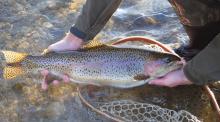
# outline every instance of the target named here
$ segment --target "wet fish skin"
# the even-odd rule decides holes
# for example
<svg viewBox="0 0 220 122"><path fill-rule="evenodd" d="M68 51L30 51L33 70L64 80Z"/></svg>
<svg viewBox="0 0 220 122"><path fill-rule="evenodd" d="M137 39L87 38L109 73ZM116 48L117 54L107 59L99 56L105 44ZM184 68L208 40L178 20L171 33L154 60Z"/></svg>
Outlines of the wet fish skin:
<svg viewBox="0 0 220 122"><path fill-rule="evenodd" d="M34 56L28 55L24 57L22 61L15 63L7 63L12 69L14 64L19 64L20 72L22 71L22 74L36 72L46 69L56 75L61 76L62 74L66 74L70 76L71 81L78 83L91 84L102 86L110 86L122 88L129 88L139 86L145 84L150 80L159 77L163 76L169 72L177 69L182 67L182 64L180 64L180 58L174 55L168 53L158 52L150 50L139 49L131 48L122 48L111 46L103 46L105 47L100 47L78 50L80 51L74 51L55 53L56 52L51 53L41 56ZM152 71L146 71L147 67L151 67Z"/></svg>

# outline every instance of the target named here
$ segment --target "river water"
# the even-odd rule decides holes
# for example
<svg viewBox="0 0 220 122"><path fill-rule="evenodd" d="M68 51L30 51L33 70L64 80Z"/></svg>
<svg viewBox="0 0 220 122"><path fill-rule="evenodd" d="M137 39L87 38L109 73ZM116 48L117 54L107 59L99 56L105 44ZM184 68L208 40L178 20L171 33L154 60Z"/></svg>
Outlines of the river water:
<svg viewBox="0 0 220 122"><path fill-rule="evenodd" d="M61 39L75 21L81 10L84 0L0 0L0 50L10 50L29 53L34 55L39 54L49 45ZM41 76L26 76L9 81L1 80L0 83L0 122L77 122L110 121L108 119L97 114L86 107L79 98L77 94L76 85L72 84L61 84L58 86L52 86L46 91L41 90L40 84L36 83L42 80ZM105 41L117 38L132 36L144 36L152 38L166 44L174 43L183 44L187 44L188 38L176 15L168 1L162 0L124 0L119 9L114 14L110 20L96 38ZM180 87L172 89L147 86L144 88L139 88L144 92L132 92L132 97L128 97L130 94L119 95L127 98L147 102L178 111L183 109L198 117L202 121L218 121L216 118L215 112L212 108L207 96L200 87L191 86L189 87Z"/></svg>

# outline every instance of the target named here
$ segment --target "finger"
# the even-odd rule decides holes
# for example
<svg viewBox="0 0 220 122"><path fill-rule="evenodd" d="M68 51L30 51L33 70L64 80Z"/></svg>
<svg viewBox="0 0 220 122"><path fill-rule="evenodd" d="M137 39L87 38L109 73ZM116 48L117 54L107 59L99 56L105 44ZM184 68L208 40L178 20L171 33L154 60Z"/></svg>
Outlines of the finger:
<svg viewBox="0 0 220 122"><path fill-rule="evenodd" d="M65 83L67 83L71 80L70 79L68 75L63 75L62 78Z"/></svg>
<svg viewBox="0 0 220 122"><path fill-rule="evenodd" d="M48 77L49 71L47 70L43 70L40 72L44 77L45 79L47 75Z"/></svg>
<svg viewBox="0 0 220 122"><path fill-rule="evenodd" d="M181 58L180 64L181 62L185 67L186 63L186 60L185 62L184 58Z"/></svg>
<svg viewBox="0 0 220 122"><path fill-rule="evenodd" d="M48 85L45 80L41 83L41 87L43 90L47 90L48 89Z"/></svg>
<svg viewBox="0 0 220 122"><path fill-rule="evenodd" d="M57 42L53 44L52 44L46 49L47 53L50 52L55 51L53 52L65 51L66 46L67 46L71 45L68 43L64 43L66 42L62 40Z"/></svg>
<svg viewBox="0 0 220 122"><path fill-rule="evenodd" d="M149 81L149 84L152 85L165 86L166 84L165 85L166 80L165 82L164 78L159 78L161 79L157 79Z"/></svg>
<svg viewBox="0 0 220 122"><path fill-rule="evenodd" d="M54 84L52 85L58 85L59 83L59 81L58 80L54 80L52 83Z"/></svg>
<svg viewBox="0 0 220 122"><path fill-rule="evenodd" d="M47 90L48 89L48 85L46 79L49 73L49 71L47 70L43 70L40 72L43 76L43 82L41 83L41 87L43 90Z"/></svg>
<svg viewBox="0 0 220 122"><path fill-rule="evenodd" d="M46 50L45 48L41 54L42 55L44 55L52 51L50 50L52 49L47 48Z"/></svg>
<svg viewBox="0 0 220 122"><path fill-rule="evenodd" d="M158 79L150 81L149 84L152 85L162 86L171 87L171 88L174 87L178 86L179 84L180 83L167 78L161 78L163 79Z"/></svg>

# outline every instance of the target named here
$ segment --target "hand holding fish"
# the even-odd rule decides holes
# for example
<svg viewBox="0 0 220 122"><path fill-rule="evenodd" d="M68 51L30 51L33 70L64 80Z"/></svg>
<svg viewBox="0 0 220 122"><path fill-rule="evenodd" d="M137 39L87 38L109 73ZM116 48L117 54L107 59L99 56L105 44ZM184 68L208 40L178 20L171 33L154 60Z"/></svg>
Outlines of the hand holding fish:
<svg viewBox="0 0 220 122"><path fill-rule="evenodd" d="M70 33L67 33L65 37L61 40L55 43L50 45L43 53L46 53L54 51L56 52L63 51L76 50L80 48L81 48L82 44L83 44L83 40ZM46 78L49 74L49 71L47 70L42 70L41 72L42 76L43 74L44 80L42 83L42 89L46 90L48 88L48 84L46 80ZM62 75L63 79L64 82L68 82L69 80L68 76L64 75L63 76ZM58 80L54 80L53 83L55 85L56 85L60 82Z"/></svg>
<svg viewBox="0 0 220 122"><path fill-rule="evenodd" d="M183 68L185 66L186 62L184 59L181 59L180 64L183 64L183 67L179 69L168 72L167 74L161 77L159 77L148 82L150 83L147 84L161 86L171 87L175 87L181 85L188 85L193 84L192 82L188 80L184 73ZM146 67L145 68L145 73L146 71L149 75L150 73L150 72L154 70L157 65L157 63L156 65L154 61L153 63L152 63Z"/></svg>
<svg viewBox="0 0 220 122"><path fill-rule="evenodd" d="M153 80L149 82L149 84L154 85L162 86L173 87L180 85L188 85L193 84L192 82L188 80L184 73L182 67L181 69L174 71L172 71L166 75L164 77Z"/></svg>
<svg viewBox="0 0 220 122"><path fill-rule="evenodd" d="M49 46L47 49L48 52L55 51L55 52L64 51L75 50L79 49L82 45L83 44L83 40L74 35L70 33L67 33L65 37L61 40Z"/></svg>
<svg viewBox="0 0 220 122"><path fill-rule="evenodd" d="M41 87L43 90L47 90L48 88L49 82L48 78L49 80L50 74L52 78L54 76L52 75L51 74L48 70L45 69L40 72L43 77L43 81L41 83ZM64 74L60 76L61 78L60 80L60 77L58 81L58 79L53 79L52 82L53 85L58 85L61 80L65 83L68 83L70 80L69 76Z"/></svg>

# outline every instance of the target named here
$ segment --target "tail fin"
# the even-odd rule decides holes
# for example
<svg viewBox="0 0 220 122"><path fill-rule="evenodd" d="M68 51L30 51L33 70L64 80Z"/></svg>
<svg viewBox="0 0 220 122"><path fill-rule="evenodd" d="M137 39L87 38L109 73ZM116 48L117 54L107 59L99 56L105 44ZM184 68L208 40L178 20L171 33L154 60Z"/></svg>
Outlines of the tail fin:
<svg viewBox="0 0 220 122"><path fill-rule="evenodd" d="M12 79L25 73L23 69L21 68L23 67L17 66L6 66L3 71L2 75L4 79Z"/></svg>
<svg viewBox="0 0 220 122"><path fill-rule="evenodd" d="M8 64L12 64L19 63L25 59L27 55L26 53L21 53L10 51L1 51L4 55L4 57L7 65Z"/></svg>
<svg viewBox="0 0 220 122"><path fill-rule="evenodd" d="M1 74L1 77L5 79L12 79L16 77L25 73L20 63L21 62L27 57L27 54L23 53L21 53L10 51L0 51L3 53L5 62L6 62L6 64L3 68L3 69L0 74Z"/></svg>

